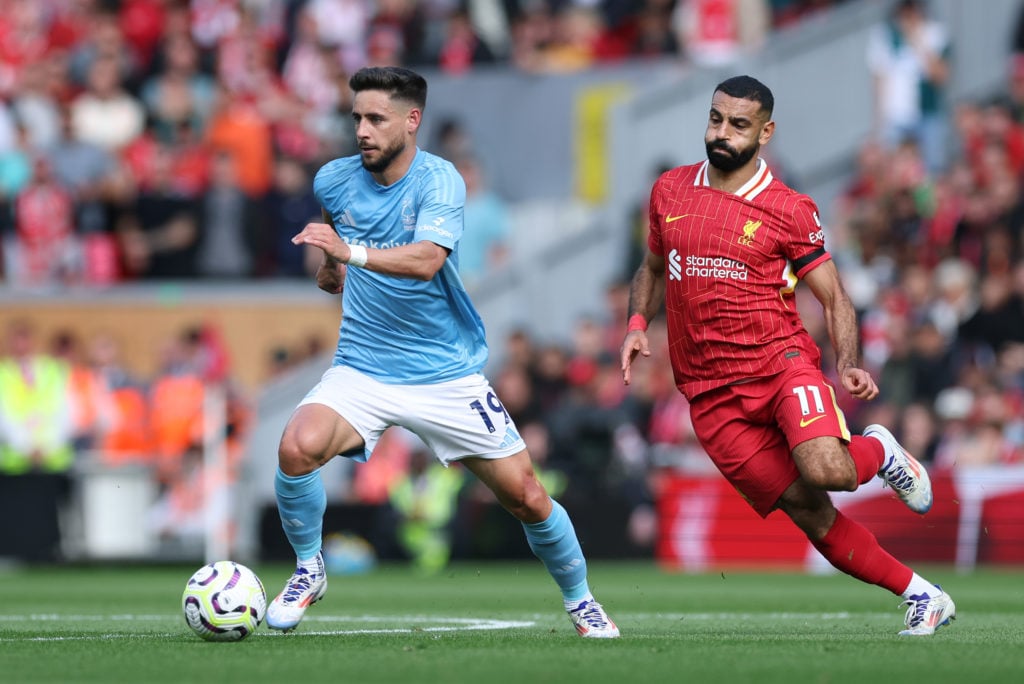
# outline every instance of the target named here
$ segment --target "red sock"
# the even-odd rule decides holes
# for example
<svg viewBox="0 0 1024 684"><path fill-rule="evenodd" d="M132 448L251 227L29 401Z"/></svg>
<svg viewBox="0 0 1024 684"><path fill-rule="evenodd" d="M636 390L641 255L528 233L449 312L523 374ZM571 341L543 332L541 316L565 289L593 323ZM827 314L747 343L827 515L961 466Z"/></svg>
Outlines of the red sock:
<svg viewBox="0 0 1024 684"><path fill-rule="evenodd" d="M822 540L810 540L816 549L836 568L862 581L880 586L899 596L909 585L913 575L913 571L898 561L881 547L874 536L868 529L837 511L836 521Z"/></svg>
<svg viewBox="0 0 1024 684"><path fill-rule="evenodd" d="M859 483L863 484L869 482L875 477L885 461L885 452L882 443L876 439L859 435L853 435L848 446L848 450L854 462Z"/></svg>

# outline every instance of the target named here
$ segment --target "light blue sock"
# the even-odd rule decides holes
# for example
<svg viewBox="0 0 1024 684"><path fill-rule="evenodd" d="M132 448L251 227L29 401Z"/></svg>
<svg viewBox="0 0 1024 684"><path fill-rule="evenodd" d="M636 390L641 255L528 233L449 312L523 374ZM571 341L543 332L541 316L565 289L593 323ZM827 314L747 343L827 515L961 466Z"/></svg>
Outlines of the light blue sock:
<svg viewBox="0 0 1024 684"><path fill-rule="evenodd" d="M326 510L326 494L319 470L297 477L287 476L278 468L275 479L275 491L279 513L285 533L299 560L307 560L316 556L322 545L323 516Z"/></svg>
<svg viewBox="0 0 1024 684"><path fill-rule="evenodd" d="M528 542L535 555L540 558L559 587L566 601L581 601L589 595L586 562L569 516L560 504L553 500L552 512L546 520L538 523L523 523Z"/></svg>

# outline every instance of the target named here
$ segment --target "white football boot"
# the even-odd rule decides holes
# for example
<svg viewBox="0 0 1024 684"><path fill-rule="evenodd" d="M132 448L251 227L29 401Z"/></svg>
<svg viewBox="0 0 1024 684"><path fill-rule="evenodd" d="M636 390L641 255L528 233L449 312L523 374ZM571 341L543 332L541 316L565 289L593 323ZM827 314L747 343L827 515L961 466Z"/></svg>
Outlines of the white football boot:
<svg viewBox="0 0 1024 684"><path fill-rule="evenodd" d="M933 597L928 594L913 595L902 604L908 606L905 618L907 629L898 633L902 636L930 636L939 628L950 624L955 618L955 604L946 592L941 592Z"/></svg>
<svg viewBox="0 0 1024 684"><path fill-rule="evenodd" d="M267 606L266 623L269 628L287 632L295 628L302 619L307 608L325 595L327 587L327 578L322 553L318 553L317 558L318 571L312 572L302 567L297 567L280 594Z"/></svg>
<svg viewBox="0 0 1024 684"><path fill-rule="evenodd" d="M579 635L586 638L616 638L620 636L619 630L613 621L608 617L600 603L595 600L582 600L576 607L567 612Z"/></svg>
<svg viewBox="0 0 1024 684"><path fill-rule="evenodd" d="M883 467L879 470L878 475L886 485L890 486L904 503L913 511L920 514L926 513L932 507L933 497L930 479L925 468L905 450L888 430L881 425L873 424L865 428L863 436L876 438L882 443L886 456Z"/></svg>

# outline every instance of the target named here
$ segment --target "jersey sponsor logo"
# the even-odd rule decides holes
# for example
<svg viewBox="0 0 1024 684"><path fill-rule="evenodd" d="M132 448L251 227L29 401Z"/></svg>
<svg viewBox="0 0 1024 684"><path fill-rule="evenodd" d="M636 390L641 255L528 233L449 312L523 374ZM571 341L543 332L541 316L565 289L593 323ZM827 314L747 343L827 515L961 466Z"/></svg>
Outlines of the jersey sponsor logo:
<svg viewBox="0 0 1024 684"><path fill-rule="evenodd" d="M743 234L738 239L738 243L744 246L748 246L752 245L756 231L762 226L762 221L747 220L742 228Z"/></svg>
<svg viewBox="0 0 1024 684"><path fill-rule="evenodd" d="M820 230L808 234L809 241L813 244L817 244L824 241L824 230Z"/></svg>
<svg viewBox="0 0 1024 684"><path fill-rule="evenodd" d="M669 278L671 280L682 280L682 270L681 263L682 259L680 254L676 249L672 249L669 255L668 264L670 273Z"/></svg>
<svg viewBox="0 0 1024 684"><path fill-rule="evenodd" d="M689 277L698 277L746 281L748 277L748 269L745 263L725 257L703 257L691 255L686 257L685 266L685 274Z"/></svg>
<svg viewBox="0 0 1024 684"><path fill-rule="evenodd" d="M802 428L806 427L815 422L825 417L825 415L818 415L808 419L801 419L800 423L800 427Z"/></svg>
<svg viewBox="0 0 1024 684"><path fill-rule="evenodd" d="M433 224L427 224L418 226L418 230L435 233L442 237L449 239L454 239L454 235L449 231Z"/></svg>

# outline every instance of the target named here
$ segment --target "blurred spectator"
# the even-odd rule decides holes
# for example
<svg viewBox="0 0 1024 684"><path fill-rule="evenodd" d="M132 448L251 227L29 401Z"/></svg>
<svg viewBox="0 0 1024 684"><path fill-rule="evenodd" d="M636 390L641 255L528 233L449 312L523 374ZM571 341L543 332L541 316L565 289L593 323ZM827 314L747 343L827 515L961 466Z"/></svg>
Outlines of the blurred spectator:
<svg viewBox="0 0 1024 684"><path fill-rule="evenodd" d="M178 548L200 547L206 537L207 521L212 514L220 518L227 514L228 494L227 483L219 481L213 482L208 481L203 462L203 451L195 446L188 448L181 457L179 470L163 487L159 497L149 510L144 522L148 531L167 547ZM207 492L214 492L214 497L207 497Z"/></svg>
<svg viewBox="0 0 1024 684"><path fill-rule="evenodd" d="M350 153L352 144L348 122L344 116L351 109L351 93L348 87L348 72L344 69L336 51L321 40L315 16L310 5L304 5L298 13L294 38L285 54L282 69L283 84L294 97L301 110L300 117L302 128L329 149L313 150L309 157L325 158Z"/></svg>
<svg viewBox="0 0 1024 684"><path fill-rule="evenodd" d="M71 124L75 138L84 142L94 144L115 154L143 132L145 125L145 111L142 103L124 89L116 60L109 57L99 57L90 65L86 90L73 99L70 105Z"/></svg>
<svg viewBox="0 0 1024 684"><path fill-rule="evenodd" d="M256 255L263 237L262 222L263 217L257 202L249 198L240 188L235 177L235 164L232 156L220 152L213 160L210 186L202 199L199 211L198 232L196 259L196 273L203 277L236 278L247 276L253 271Z"/></svg>
<svg viewBox="0 0 1024 684"><path fill-rule="evenodd" d="M72 442L75 452L79 454L92 450L101 445L114 420L114 404L109 388L102 376L92 365L77 335L70 328L57 331L52 340L52 357L65 364L68 374L68 396L72 409Z"/></svg>
<svg viewBox="0 0 1024 684"><path fill-rule="evenodd" d="M198 47L186 36L175 36L165 41L161 48L163 58L161 70L148 78L141 88L141 98L153 123L153 129L160 140L167 143L173 143L181 125L186 124L200 135L204 132L212 111L216 92L214 79L200 70L200 57Z"/></svg>
<svg viewBox="0 0 1024 684"><path fill-rule="evenodd" d="M951 48L945 27L927 17L924 0L899 0L885 23L875 27L870 35L867 50L867 64L875 82L876 130L886 145L893 146L908 138L918 142L929 172L936 173L946 169L948 138L947 108L944 90L950 75Z"/></svg>
<svg viewBox="0 0 1024 684"><path fill-rule="evenodd" d="M62 361L37 350L35 332L28 322L19 320L11 323L7 331L5 355L0 360L0 474L15 475L37 472L46 473L66 472L74 462L73 436L75 408L70 394L68 369Z"/></svg>
<svg viewBox="0 0 1024 684"><path fill-rule="evenodd" d="M443 33L439 44L434 50L431 61L437 64L441 71L453 75L464 74L477 65L493 63L496 58L489 45L476 32L471 20L468 9L457 9L449 15L444 22Z"/></svg>
<svg viewBox="0 0 1024 684"><path fill-rule="evenodd" d="M7 213L0 221L0 231L10 226L12 205L14 199L28 183L31 179L33 162L33 152L26 139L26 128L19 126L18 131L18 141L8 149L0 152L0 211Z"/></svg>
<svg viewBox="0 0 1024 684"><path fill-rule="evenodd" d="M351 472L351 487L347 497L350 501L367 504L386 504L393 486L404 477L409 467L411 441L406 432L398 429L390 429L384 431L370 459L356 468L351 467L351 462L347 458L344 462Z"/></svg>
<svg viewBox="0 0 1024 684"><path fill-rule="evenodd" d="M66 107L61 110L62 122L61 134L52 146L44 150L48 173L71 194L74 206L74 224L78 232L85 234L102 234L108 232L111 222L109 216L111 206L122 202L129 196L130 186L115 154L97 143L76 137L72 110Z"/></svg>
<svg viewBox="0 0 1024 684"><path fill-rule="evenodd" d="M473 156L473 144L471 136L462 121L456 118L449 117L440 119L437 125L431 142L430 151L448 160L454 160Z"/></svg>
<svg viewBox="0 0 1024 684"><path fill-rule="evenodd" d="M167 486L186 474L187 465L186 458L188 451L202 447L204 416L203 410L204 392L203 382L199 372L190 362L187 345L184 339L175 337L167 340L161 352L162 356L160 368L150 387L149 399L151 424L158 481Z"/></svg>
<svg viewBox="0 0 1024 684"><path fill-rule="evenodd" d="M466 187L466 198L464 212L464 231L459 246L459 271L468 288L480 282L482 277L505 264L509 256L511 236L510 218L505 202L488 186L479 163L474 157L463 156L455 160L456 168L463 177Z"/></svg>
<svg viewBox="0 0 1024 684"><path fill-rule="evenodd" d="M191 33L197 44L208 50L215 48L221 40L235 31L241 22L241 4L233 0L191 0L188 4L190 8L189 16Z"/></svg>
<svg viewBox="0 0 1024 684"><path fill-rule="evenodd" d="M118 25L135 63L139 64L140 70L145 71L150 67L163 34L168 12L167 7L172 3L165 0L121 0L118 18Z"/></svg>
<svg viewBox="0 0 1024 684"><path fill-rule="evenodd" d="M686 58L699 67L719 67L732 64L745 54L756 53L764 44L771 25L771 15L766 0L678 0L672 19L678 42Z"/></svg>
<svg viewBox="0 0 1024 684"><path fill-rule="evenodd" d="M902 413L902 417L898 429L898 438L905 448L920 461L926 464L934 463L939 437L937 419L930 405L926 402L916 402L906 406Z"/></svg>
<svg viewBox="0 0 1024 684"><path fill-rule="evenodd" d="M983 346L989 354L994 355L1003 351L1007 345L1024 343L1024 298L1014 290L1012 276L1010 272L994 272L990 270L981 281L978 309L959 326L958 337L964 343Z"/></svg>
<svg viewBox="0 0 1024 684"><path fill-rule="evenodd" d="M566 4L554 17L554 28L548 42L537 47L534 69L546 73L566 73L577 72L591 67L600 62L621 57L624 50L610 45L609 36L602 16L596 8L585 5Z"/></svg>
<svg viewBox="0 0 1024 684"><path fill-rule="evenodd" d="M433 574L447 567L452 547L452 525L461 489L465 480L462 466L458 463L448 466L439 463L424 445L415 443L410 449L408 470L390 486L388 500L397 517L397 535L399 543L418 571L427 574Z"/></svg>
<svg viewBox="0 0 1024 684"><path fill-rule="evenodd" d="M287 157L279 157L275 163L274 183L265 200L265 211L267 236L258 268L261 274L279 277L299 277L308 275L315 270L320 258L314 250L297 247L291 242L291 238L300 232L308 222L321 220L321 208L313 193L310 175L298 161Z"/></svg>
<svg viewBox="0 0 1024 684"><path fill-rule="evenodd" d="M120 349L116 340L110 334L100 334L93 340L90 351L90 361L110 394L112 405L112 422L99 445L98 449L105 463L112 465L131 462L138 463L151 463L154 459L148 400L148 389L125 368L120 357Z"/></svg>
<svg viewBox="0 0 1024 684"><path fill-rule="evenodd" d="M644 0L642 6L631 20L627 20L624 31L629 53L633 57L651 58L675 55L680 52L678 39L672 28L672 11L675 0Z"/></svg>
<svg viewBox="0 0 1024 684"><path fill-rule="evenodd" d="M265 193L271 184L273 161L273 145L271 123L253 99L222 87L218 91L214 112L207 133L207 142L215 152L228 152L234 160L236 178L241 189L253 198Z"/></svg>
<svg viewBox="0 0 1024 684"><path fill-rule="evenodd" d="M74 197L53 177L51 163L43 157L36 157L31 180L15 198L14 213L15 238L10 241L5 252L7 278L15 285L31 287L50 286L57 284L76 282L81 274L81 253L75 235Z"/></svg>
<svg viewBox="0 0 1024 684"><path fill-rule="evenodd" d="M179 278L192 277L196 272L195 254L198 237L198 217L196 201L182 194L175 186L172 150L168 147L159 143L154 150L151 183L139 193L134 202L120 217L118 230L126 270L129 276L148 279Z"/></svg>
<svg viewBox="0 0 1024 684"><path fill-rule="evenodd" d="M366 27L368 65L412 65L424 63L424 43L426 22L424 3L413 0L376 0L375 10Z"/></svg>
<svg viewBox="0 0 1024 684"><path fill-rule="evenodd" d="M28 144L34 149L46 149L56 144L63 134L62 103L68 96L69 86L63 57L59 54L49 55L38 61L31 62L23 66L18 88L11 96L11 105L19 121L26 131Z"/></svg>
<svg viewBox="0 0 1024 684"><path fill-rule="evenodd" d="M336 53L343 69L350 73L365 65L366 55L365 37L367 23L372 11L372 3L368 0L309 0L306 5L316 26L319 42Z"/></svg>
<svg viewBox="0 0 1024 684"><path fill-rule="evenodd" d="M102 7L97 7L91 11L75 17L76 21L81 22L79 29L83 33L72 45L68 60L69 76L74 83L87 89L95 88L94 80L101 78L106 82L135 85L135 80L141 71L136 53L126 41L120 26L117 14ZM101 77L97 75L95 67L100 62L107 64Z"/></svg>
<svg viewBox="0 0 1024 684"><path fill-rule="evenodd" d="M4 5L4 10L0 15L0 95L5 96L16 90L21 80L24 69L29 65L44 59L54 49L65 48L75 40L75 26L63 23L55 24L50 22L45 5L37 0L9 0Z"/></svg>
<svg viewBox="0 0 1024 684"><path fill-rule="evenodd" d="M555 26L549 5L543 0L524 0L518 8L518 13L514 16L511 28L511 38L510 59L515 68L528 73L536 72L542 69L542 52L555 41Z"/></svg>

